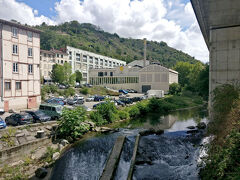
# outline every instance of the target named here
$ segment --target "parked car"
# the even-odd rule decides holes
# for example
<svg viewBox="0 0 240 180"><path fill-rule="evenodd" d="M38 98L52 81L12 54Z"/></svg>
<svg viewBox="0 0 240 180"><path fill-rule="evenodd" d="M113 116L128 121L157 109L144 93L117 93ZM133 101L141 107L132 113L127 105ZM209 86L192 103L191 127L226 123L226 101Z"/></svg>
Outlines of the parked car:
<svg viewBox="0 0 240 180"><path fill-rule="evenodd" d="M120 101L126 104L132 104L133 102L131 98L121 98Z"/></svg>
<svg viewBox="0 0 240 180"><path fill-rule="evenodd" d="M41 111L37 110L39 111L26 111L26 113L30 114L33 118L33 122L36 123L38 123L39 121L39 123L48 121L52 120L50 119L52 118Z"/></svg>
<svg viewBox="0 0 240 180"><path fill-rule="evenodd" d="M134 93L137 93L137 91L133 89L130 90Z"/></svg>
<svg viewBox="0 0 240 180"><path fill-rule="evenodd" d="M78 100L81 99L79 100L84 100L84 97L77 95L76 96L75 94L74 99Z"/></svg>
<svg viewBox="0 0 240 180"><path fill-rule="evenodd" d="M62 106L54 104L41 104L39 108L39 109L47 115L51 117L51 119L59 119L62 113Z"/></svg>
<svg viewBox="0 0 240 180"><path fill-rule="evenodd" d="M132 100L133 102L137 102L142 100L142 98L140 97L133 97Z"/></svg>
<svg viewBox="0 0 240 180"><path fill-rule="evenodd" d="M5 118L5 121L7 125L11 125L15 126L20 125L29 124L33 122L33 118L30 114L23 112L21 113L15 113Z"/></svg>
<svg viewBox="0 0 240 180"><path fill-rule="evenodd" d="M99 106L108 102L100 102L100 103L93 105L93 109L95 109Z"/></svg>
<svg viewBox="0 0 240 180"><path fill-rule="evenodd" d="M91 88L93 86L91 84L85 83L84 86L87 87Z"/></svg>
<svg viewBox="0 0 240 180"><path fill-rule="evenodd" d="M115 100L115 101L117 104L117 105L121 106L125 106L125 102L124 104L123 102L119 100Z"/></svg>
<svg viewBox="0 0 240 180"><path fill-rule="evenodd" d="M119 98L125 98L128 97L124 94L121 94L120 93Z"/></svg>
<svg viewBox="0 0 240 180"><path fill-rule="evenodd" d="M4 109L1 109L0 107L0 115L3 115L5 113Z"/></svg>
<svg viewBox="0 0 240 180"><path fill-rule="evenodd" d="M86 102L89 102L94 101L95 96L88 96L90 97L86 98Z"/></svg>
<svg viewBox="0 0 240 180"><path fill-rule="evenodd" d="M88 106L83 105L79 105L84 108L87 112L92 111L92 109L87 107Z"/></svg>
<svg viewBox="0 0 240 180"><path fill-rule="evenodd" d="M129 93L134 93L135 91L131 89L130 89L125 90Z"/></svg>
<svg viewBox="0 0 240 180"><path fill-rule="evenodd" d="M63 106L65 103L61 98L50 98L52 99L48 99L46 102L50 104L55 104Z"/></svg>
<svg viewBox="0 0 240 180"><path fill-rule="evenodd" d="M67 99L67 104L69 105L73 105L77 103L77 100L75 99Z"/></svg>
<svg viewBox="0 0 240 180"><path fill-rule="evenodd" d="M7 125L6 124L4 120L0 117L0 129L2 129L6 128Z"/></svg>
<svg viewBox="0 0 240 180"><path fill-rule="evenodd" d="M119 93L127 94L129 93L125 90L121 89L120 88Z"/></svg>
<svg viewBox="0 0 240 180"><path fill-rule="evenodd" d="M59 86L59 89L66 89L68 87L65 85L59 84L58 88Z"/></svg>
<svg viewBox="0 0 240 180"><path fill-rule="evenodd" d="M80 99L76 100L74 100L75 102L74 106L78 106L84 104L84 100Z"/></svg>
<svg viewBox="0 0 240 180"><path fill-rule="evenodd" d="M106 97L100 96L95 96L94 99L94 101L103 101L105 98Z"/></svg>

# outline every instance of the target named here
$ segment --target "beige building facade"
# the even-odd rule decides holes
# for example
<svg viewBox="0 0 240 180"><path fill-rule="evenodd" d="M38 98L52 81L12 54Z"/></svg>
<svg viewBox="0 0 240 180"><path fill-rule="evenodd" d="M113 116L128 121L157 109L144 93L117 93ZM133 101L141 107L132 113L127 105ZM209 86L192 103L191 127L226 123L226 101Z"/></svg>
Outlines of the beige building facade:
<svg viewBox="0 0 240 180"><path fill-rule="evenodd" d="M43 78L45 82L50 81L51 81L51 72L54 64L58 64L62 65L66 62L69 63L67 53L66 53L63 51L58 50L54 49L49 50L51 51L41 49L40 52L40 73Z"/></svg>
<svg viewBox="0 0 240 180"><path fill-rule="evenodd" d="M124 66L116 67L111 69L107 68L99 69L89 69L89 83L95 85L106 86L110 88L118 90L119 89L133 89L143 93L151 89L154 90L163 90L166 94L169 90L169 85L174 82L178 83L178 72L169 69L157 64L150 64L145 67L139 66L141 65L136 65L132 66L133 62L130 66Z"/></svg>
<svg viewBox="0 0 240 180"><path fill-rule="evenodd" d="M5 109L5 111L11 109L18 110L16 109L32 108L36 107L41 103L40 88L40 31L26 26L21 25L17 23L3 20L0 19L0 50L1 48L0 57L0 75L1 85L0 92L1 96L0 107Z"/></svg>

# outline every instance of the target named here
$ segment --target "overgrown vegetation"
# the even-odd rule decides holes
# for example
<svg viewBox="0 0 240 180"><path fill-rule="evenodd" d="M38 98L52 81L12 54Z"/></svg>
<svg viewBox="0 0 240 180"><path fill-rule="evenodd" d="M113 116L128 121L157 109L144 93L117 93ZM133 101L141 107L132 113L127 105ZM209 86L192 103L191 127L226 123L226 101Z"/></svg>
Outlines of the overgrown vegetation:
<svg viewBox="0 0 240 180"><path fill-rule="evenodd" d="M206 161L206 166L201 170L200 175L203 180L214 179L225 180L236 179L240 179L240 120L239 122L240 116L240 95L240 90L238 86L234 86L229 84L225 84L216 88L213 92L213 103L212 110L213 118L208 127L209 134L215 135L215 139L211 143Z"/></svg>
<svg viewBox="0 0 240 180"><path fill-rule="evenodd" d="M179 87L175 84L171 85L170 88L170 93L173 94L180 94L179 90L180 91L184 92L189 91L196 95L200 95L201 96L206 100L208 100L209 90L209 65L207 64L198 63L192 64L188 62L184 62L180 61L174 66L174 70L178 71L179 75L179 83L180 87Z"/></svg>
<svg viewBox="0 0 240 180"><path fill-rule="evenodd" d="M101 95L106 96L104 95L114 96L118 96L119 94L120 93L109 90L106 88L99 86L95 86L91 88L88 88L86 87L80 90L80 93L85 94L94 95L98 94L96 95Z"/></svg>
<svg viewBox="0 0 240 180"><path fill-rule="evenodd" d="M63 111L62 115L61 120L58 127L59 131L58 130L58 135L61 139L61 137L66 138L70 138L74 140L78 138L84 134L84 133L88 132L90 128L89 124L84 123L84 122L86 119L86 111L85 109L81 107L77 107L77 108L71 110L66 108Z"/></svg>
<svg viewBox="0 0 240 180"><path fill-rule="evenodd" d="M76 21L68 22L59 25L53 26L49 26L44 23L41 25L35 27L43 31L41 34L41 49L51 50L51 48L60 49L64 49L67 45L107 56L114 58L120 59L124 61L129 62L136 60L142 59L143 55L143 40L137 39L127 38L123 38L119 37L116 33L112 34L105 32L97 26L90 24L85 23L81 24ZM155 60L159 62L163 65L167 67L172 67L179 61L184 61L193 64L200 62L194 58L183 52L170 47L165 42L149 41L147 43L148 52L147 55L147 59Z"/></svg>

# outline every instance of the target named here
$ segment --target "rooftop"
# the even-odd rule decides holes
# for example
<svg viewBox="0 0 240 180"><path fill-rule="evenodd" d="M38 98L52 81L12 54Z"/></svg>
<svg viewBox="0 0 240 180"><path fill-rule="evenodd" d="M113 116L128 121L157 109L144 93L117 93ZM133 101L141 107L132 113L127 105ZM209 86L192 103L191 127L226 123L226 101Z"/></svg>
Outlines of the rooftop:
<svg viewBox="0 0 240 180"><path fill-rule="evenodd" d="M31 31L37 33L41 33L42 31L31 27L27 25L23 25L19 23L11 21L7 21L2 19L0 19L0 24L4 24L20 28L26 30Z"/></svg>

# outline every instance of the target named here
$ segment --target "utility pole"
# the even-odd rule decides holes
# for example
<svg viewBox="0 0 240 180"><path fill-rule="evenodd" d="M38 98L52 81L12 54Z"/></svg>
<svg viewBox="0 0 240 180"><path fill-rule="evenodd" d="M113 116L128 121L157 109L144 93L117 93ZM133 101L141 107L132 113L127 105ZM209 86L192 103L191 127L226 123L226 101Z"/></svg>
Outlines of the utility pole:
<svg viewBox="0 0 240 180"><path fill-rule="evenodd" d="M144 55L143 66L146 67L146 45L147 41L145 37L144 40Z"/></svg>

